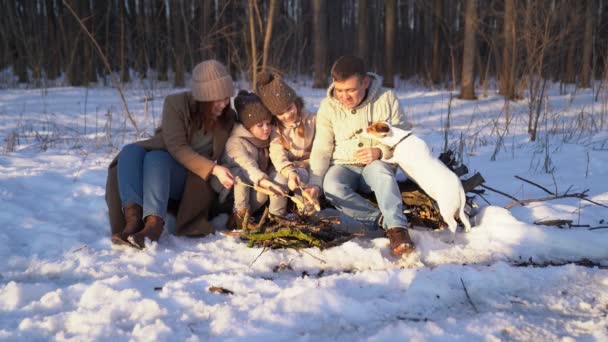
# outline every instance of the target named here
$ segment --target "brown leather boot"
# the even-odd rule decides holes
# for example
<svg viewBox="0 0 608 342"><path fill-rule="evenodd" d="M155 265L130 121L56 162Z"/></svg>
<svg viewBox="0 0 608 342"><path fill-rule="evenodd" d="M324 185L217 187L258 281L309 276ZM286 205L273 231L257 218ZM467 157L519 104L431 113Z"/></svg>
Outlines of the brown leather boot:
<svg viewBox="0 0 608 342"><path fill-rule="evenodd" d="M145 218L145 225L143 229L137 233L129 236L128 241L136 247L142 249L146 247L145 242L145 238L148 238L152 241L158 241L162 233L164 225L164 221L160 216L150 215Z"/></svg>
<svg viewBox="0 0 608 342"><path fill-rule="evenodd" d="M119 245L131 245L128 241L128 237L140 231L144 226L143 219L142 221L143 209L141 205L135 204L127 204L123 209L124 216L125 220L125 226L122 232L112 235L112 243Z"/></svg>
<svg viewBox="0 0 608 342"><path fill-rule="evenodd" d="M409 254L415 250L415 246L409 235L407 229L400 227L394 227L386 230L387 237L389 238L391 253L396 256L400 256L404 254Z"/></svg>
<svg viewBox="0 0 608 342"><path fill-rule="evenodd" d="M247 209L240 209L238 210L234 210L232 214L230 216L226 224L226 229L231 230L235 230L242 229L243 227L243 221L245 218L245 216L249 217Z"/></svg>

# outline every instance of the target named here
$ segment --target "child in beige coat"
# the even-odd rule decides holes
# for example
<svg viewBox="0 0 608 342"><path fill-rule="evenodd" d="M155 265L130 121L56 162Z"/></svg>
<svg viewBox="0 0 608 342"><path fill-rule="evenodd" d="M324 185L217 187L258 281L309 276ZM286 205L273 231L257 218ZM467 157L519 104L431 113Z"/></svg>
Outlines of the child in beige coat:
<svg viewBox="0 0 608 342"><path fill-rule="evenodd" d="M268 110L262 104L258 96L252 93L241 91L234 101L238 116L239 122L235 125L227 142L224 155L222 159L222 165L229 168L233 175L240 178L241 182L236 182L234 186L234 211L227 225L228 230L240 227L244 217L260 209L270 198L269 213L275 215L279 215L280 207L284 201L284 196L270 196L254 189L249 186L258 186L279 194L286 193L285 189L272 181L276 173L270 162L269 149L272 126L271 122L272 116Z"/></svg>
<svg viewBox="0 0 608 342"><path fill-rule="evenodd" d="M275 125L270 144L270 158L277 172L275 179L278 184L285 185L292 191L304 187L309 180L309 159L315 132L316 116L305 109L303 101L290 86L285 83L278 74L264 72L259 75L256 84L256 92L264 105L274 117ZM274 211L282 216L286 215L287 198L279 198Z"/></svg>

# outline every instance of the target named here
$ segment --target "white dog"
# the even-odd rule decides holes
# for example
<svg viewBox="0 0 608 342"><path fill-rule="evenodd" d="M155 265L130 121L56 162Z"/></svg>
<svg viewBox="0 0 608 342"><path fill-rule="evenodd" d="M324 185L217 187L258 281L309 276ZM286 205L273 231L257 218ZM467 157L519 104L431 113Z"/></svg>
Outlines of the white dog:
<svg viewBox="0 0 608 342"><path fill-rule="evenodd" d="M460 179L438 159L432 156L430 149L425 142L408 131L393 127L386 122L375 122L363 132L362 136L376 140L393 149L393 156L385 162L395 163L433 199L437 202L441 215L452 233L456 232L457 225L456 216L463 223L465 232L469 231L471 226L464 212L466 197Z"/></svg>

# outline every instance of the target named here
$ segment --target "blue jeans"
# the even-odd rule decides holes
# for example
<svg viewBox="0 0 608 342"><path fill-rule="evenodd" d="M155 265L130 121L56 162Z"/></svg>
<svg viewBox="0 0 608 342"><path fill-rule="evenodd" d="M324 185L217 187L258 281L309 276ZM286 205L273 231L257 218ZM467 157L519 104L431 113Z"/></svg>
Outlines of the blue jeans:
<svg viewBox="0 0 608 342"><path fill-rule="evenodd" d="M148 151L137 144L129 144L124 147L119 155L117 169L119 194L123 208L129 204L137 204L143 206L143 218L152 215L159 216L165 221L169 199L180 200L183 193L187 174L187 170L166 151L162 150L156 150Z"/></svg>
<svg viewBox="0 0 608 342"><path fill-rule="evenodd" d="M395 178L394 170L387 163L377 160L365 166L343 165L334 165L329 168L324 178L323 187L326 198L340 211L364 224L369 229L377 229L377 223L381 212L384 218L381 228L407 227L407 219L403 213L402 197ZM356 192L367 193L374 192L378 205L378 209Z"/></svg>

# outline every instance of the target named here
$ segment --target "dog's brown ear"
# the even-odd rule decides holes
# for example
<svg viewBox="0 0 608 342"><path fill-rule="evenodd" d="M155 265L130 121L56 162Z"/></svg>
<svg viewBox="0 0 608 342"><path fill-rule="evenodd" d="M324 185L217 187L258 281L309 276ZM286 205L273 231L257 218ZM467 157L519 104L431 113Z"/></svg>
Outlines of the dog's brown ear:
<svg viewBox="0 0 608 342"><path fill-rule="evenodd" d="M381 122L379 122L375 124L376 128L376 131L379 133L389 133L390 131L390 127L387 123Z"/></svg>

